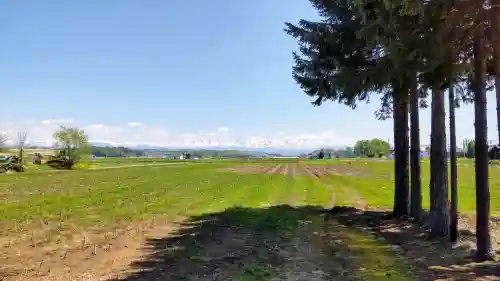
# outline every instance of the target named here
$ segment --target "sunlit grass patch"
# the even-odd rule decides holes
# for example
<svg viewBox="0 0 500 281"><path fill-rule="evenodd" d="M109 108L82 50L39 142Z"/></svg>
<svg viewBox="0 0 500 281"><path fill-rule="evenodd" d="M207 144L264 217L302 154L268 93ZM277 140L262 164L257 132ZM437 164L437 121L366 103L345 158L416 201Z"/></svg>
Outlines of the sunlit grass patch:
<svg viewBox="0 0 500 281"><path fill-rule="evenodd" d="M378 241L374 236L357 228L351 227L339 227L338 235L352 252L352 257L359 266L357 271L353 273L361 278L361 280L371 281L386 280L408 281L415 280L412 275L412 270L410 264L406 261L399 257L400 253L396 252L392 247L385 242Z"/></svg>

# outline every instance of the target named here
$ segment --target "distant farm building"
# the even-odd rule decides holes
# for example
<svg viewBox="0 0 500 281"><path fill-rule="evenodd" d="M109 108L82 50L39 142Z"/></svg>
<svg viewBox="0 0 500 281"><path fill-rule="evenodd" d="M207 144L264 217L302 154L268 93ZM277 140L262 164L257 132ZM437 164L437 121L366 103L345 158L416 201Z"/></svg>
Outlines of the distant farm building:
<svg viewBox="0 0 500 281"><path fill-rule="evenodd" d="M298 156L273 156L269 158L278 159L297 159L300 157Z"/></svg>
<svg viewBox="0 0 500 281"><path fill-rule="evenodd" d="M422 151L421 149L420 154L420 158L429 158L430 156L429 152L425 151L426 150ZM395 153L394 154L394 150L393 148L387 156L386 154L386 158L389 159L394 159Z"/></svg>
<svg viewBox="0 0 500 281"><path fill-rule="evenodd" d="M153 153L148 153L146 156L146 157L151 158L159 158L168 159L170 158L170 154L163 153L159 153L155 152Z"/></svg>

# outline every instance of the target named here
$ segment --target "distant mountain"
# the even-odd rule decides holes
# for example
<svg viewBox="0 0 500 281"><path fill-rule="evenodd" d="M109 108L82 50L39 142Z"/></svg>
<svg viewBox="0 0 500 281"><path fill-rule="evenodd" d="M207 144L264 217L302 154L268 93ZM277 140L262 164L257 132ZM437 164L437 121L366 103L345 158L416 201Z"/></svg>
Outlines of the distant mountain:
<svg viewBox="0 0 500 281"><path fill-rule="evenodd" d="M309 150L305 149L281 148L266 147L268 148L249 148L241 146L204 146L182 147L167 147L157 146L145 144L138 144L134 145L123 145L126 147L134 149L147 150L159 150L163 151L168 150L181 150L185 151L192 150L212 150L225 151L229 150L240 151L244 151L251 152L252 155L264 155L269 153L282 155L287 156L296 156ZM113 145L109 143L104 143L92 142L92 144L96 146L109 147L113 147Z"/></svg>
<svg viewBox="0 0 500 281"><path fill-rule="evenodd" d="M97 147L117 147L120 146L114 143L108 142L91 141L90 140L90 144Z"/></svg>
<svg viewBox="0 0 500 281"><path fill-rule="evenodd" d="M310 149L290 148L273 147L255 148L250 148L242 146L204 146L182 147L167 147L155 145L145 144L121 145L116 143L103 141L89 141L93 146L100 147L119 147L121 146L136 150L142 150L151 152L160 151L200 151L204 150L223 151L231 151L248 152L249 155L256 156L264 156L268 154L273 154L285 156L298 156L302 154L307 153L311 151ZM337 146L328 149L336 150L345 148L345 146Z"/></svg>
<svg viewBox="0 0 500 281"><path fill-rule="evenodd" d="M265 153L274 154L279 154L285 156L297 156L308 151L307 149L303 149L283 148L279 148L267 147L269 148L250 149L246 149L246 150L255 152L257 151Z"/></svg>
<svg viewBox="0 0 500 281"><path fill-rule="evenodd" d="M175 154L187 152L198 153L209 155L246 155L251 157L292 156L298 156L311 153L311 148L309 149L274 147L252 148L241 146L203 146L181 147L168 147L146 144L119 144L114 142L97 140L91 140L90 144L97 149L102 148L107 148L113 151L121 147L121 149L126 148L137 152L154 153L164 153ZM39 148L54 148L53 144L49 142L33 141L34 142L29 142L27 146ZM346 147L344 146L333 147L325 148L326 152L342 150ZM320 150L315 150L312 153L316 153Z"/></svg>
<svg viewBox="0 0 500 281"><path fill-rule="evenodd" d="M45 141L27 141L26 144L27 147L31 147L42 148L49 149L54 147L54 143ZM14 147L18 145L17 144L13 144L10 146Z"/></svg>

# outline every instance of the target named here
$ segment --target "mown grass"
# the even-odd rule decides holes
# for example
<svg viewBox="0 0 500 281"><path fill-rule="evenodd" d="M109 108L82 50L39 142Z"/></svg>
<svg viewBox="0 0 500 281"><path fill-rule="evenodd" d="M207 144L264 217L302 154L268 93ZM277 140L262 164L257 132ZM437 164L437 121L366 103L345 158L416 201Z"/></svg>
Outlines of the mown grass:
<svg viewBox="0 0 500 281"><path fill-rule="evenodd" d="M330 207L333 190L338 194L334 200L337 205L353 203L352 193L342 192L344 187L353 188L363 180L347 177L329 178L327 183L313 177L276 174L248 174L229 172L216 172L217 168L246 164L275 165L272 161L213 161L209 163L192 163L188 165L150 166L95 170L79 170L55 173L22 173L0 178L0 220L2 236L16 236L45 224L56 224L58 231L76 231L88 229L102 229L122 227L153 218L165 218L169 220L180 220L226 212L225 226L234 226L262 232L262 245L254 246L263 251L268 240L274 237L280 246L288 250L294 247L293 237L301 235L309 236L314 232L321 232L324 222L316 213L308 211L309 206L320 209ZM338 228L339 233L348 243L353 245L351 254L358 257L358 261L365 271L359 275L367 280L379 280L378 272L391 272L401 280L409 280L409 270L403 262L388 251L370 235L362 231L349 228ZM269 268L268 263L257 255L253 261L245 265L245 270L233 280L257 280L272 275L270 271L282 271L286 269L277 267ZM205 249L186 244L182 246L191 254L202 255ZM369 200L390 200L391 189L388 185L387 196L367 196ZM359 186L359 190L363 196L376 189L374 184L367 187ZM312 225L304 230L299 231L300 221L310 221ZM290 206L284 211L272 212L273 206L283 205ZM237 207L248 211L236 213L230 211Z"/></svg>

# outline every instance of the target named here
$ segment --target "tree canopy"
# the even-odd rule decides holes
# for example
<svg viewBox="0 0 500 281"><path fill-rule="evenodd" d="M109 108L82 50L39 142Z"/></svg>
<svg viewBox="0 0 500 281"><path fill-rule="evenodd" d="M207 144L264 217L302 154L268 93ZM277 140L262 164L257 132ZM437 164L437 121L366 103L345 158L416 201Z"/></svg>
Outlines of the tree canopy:
<svg viewBox="0 0 500 281"><path fill-rule="evenodd" d="M60 148L65 154L67 156L75 160L75 162L81 159L84 154L90 154L90 147L88 141L88 137L84 131L75 127L68 127L63 125L54 134L54 138L56 142L56 146Z"/></svg>
<svg viewBox="0 0 500 281"><path fill-rule="evenodd" d="M391 150L390 144L386 141L376 138L369 140L358 140L354 146L354 151L357 156L368 157L381 157L389 154Z"/></svg>

